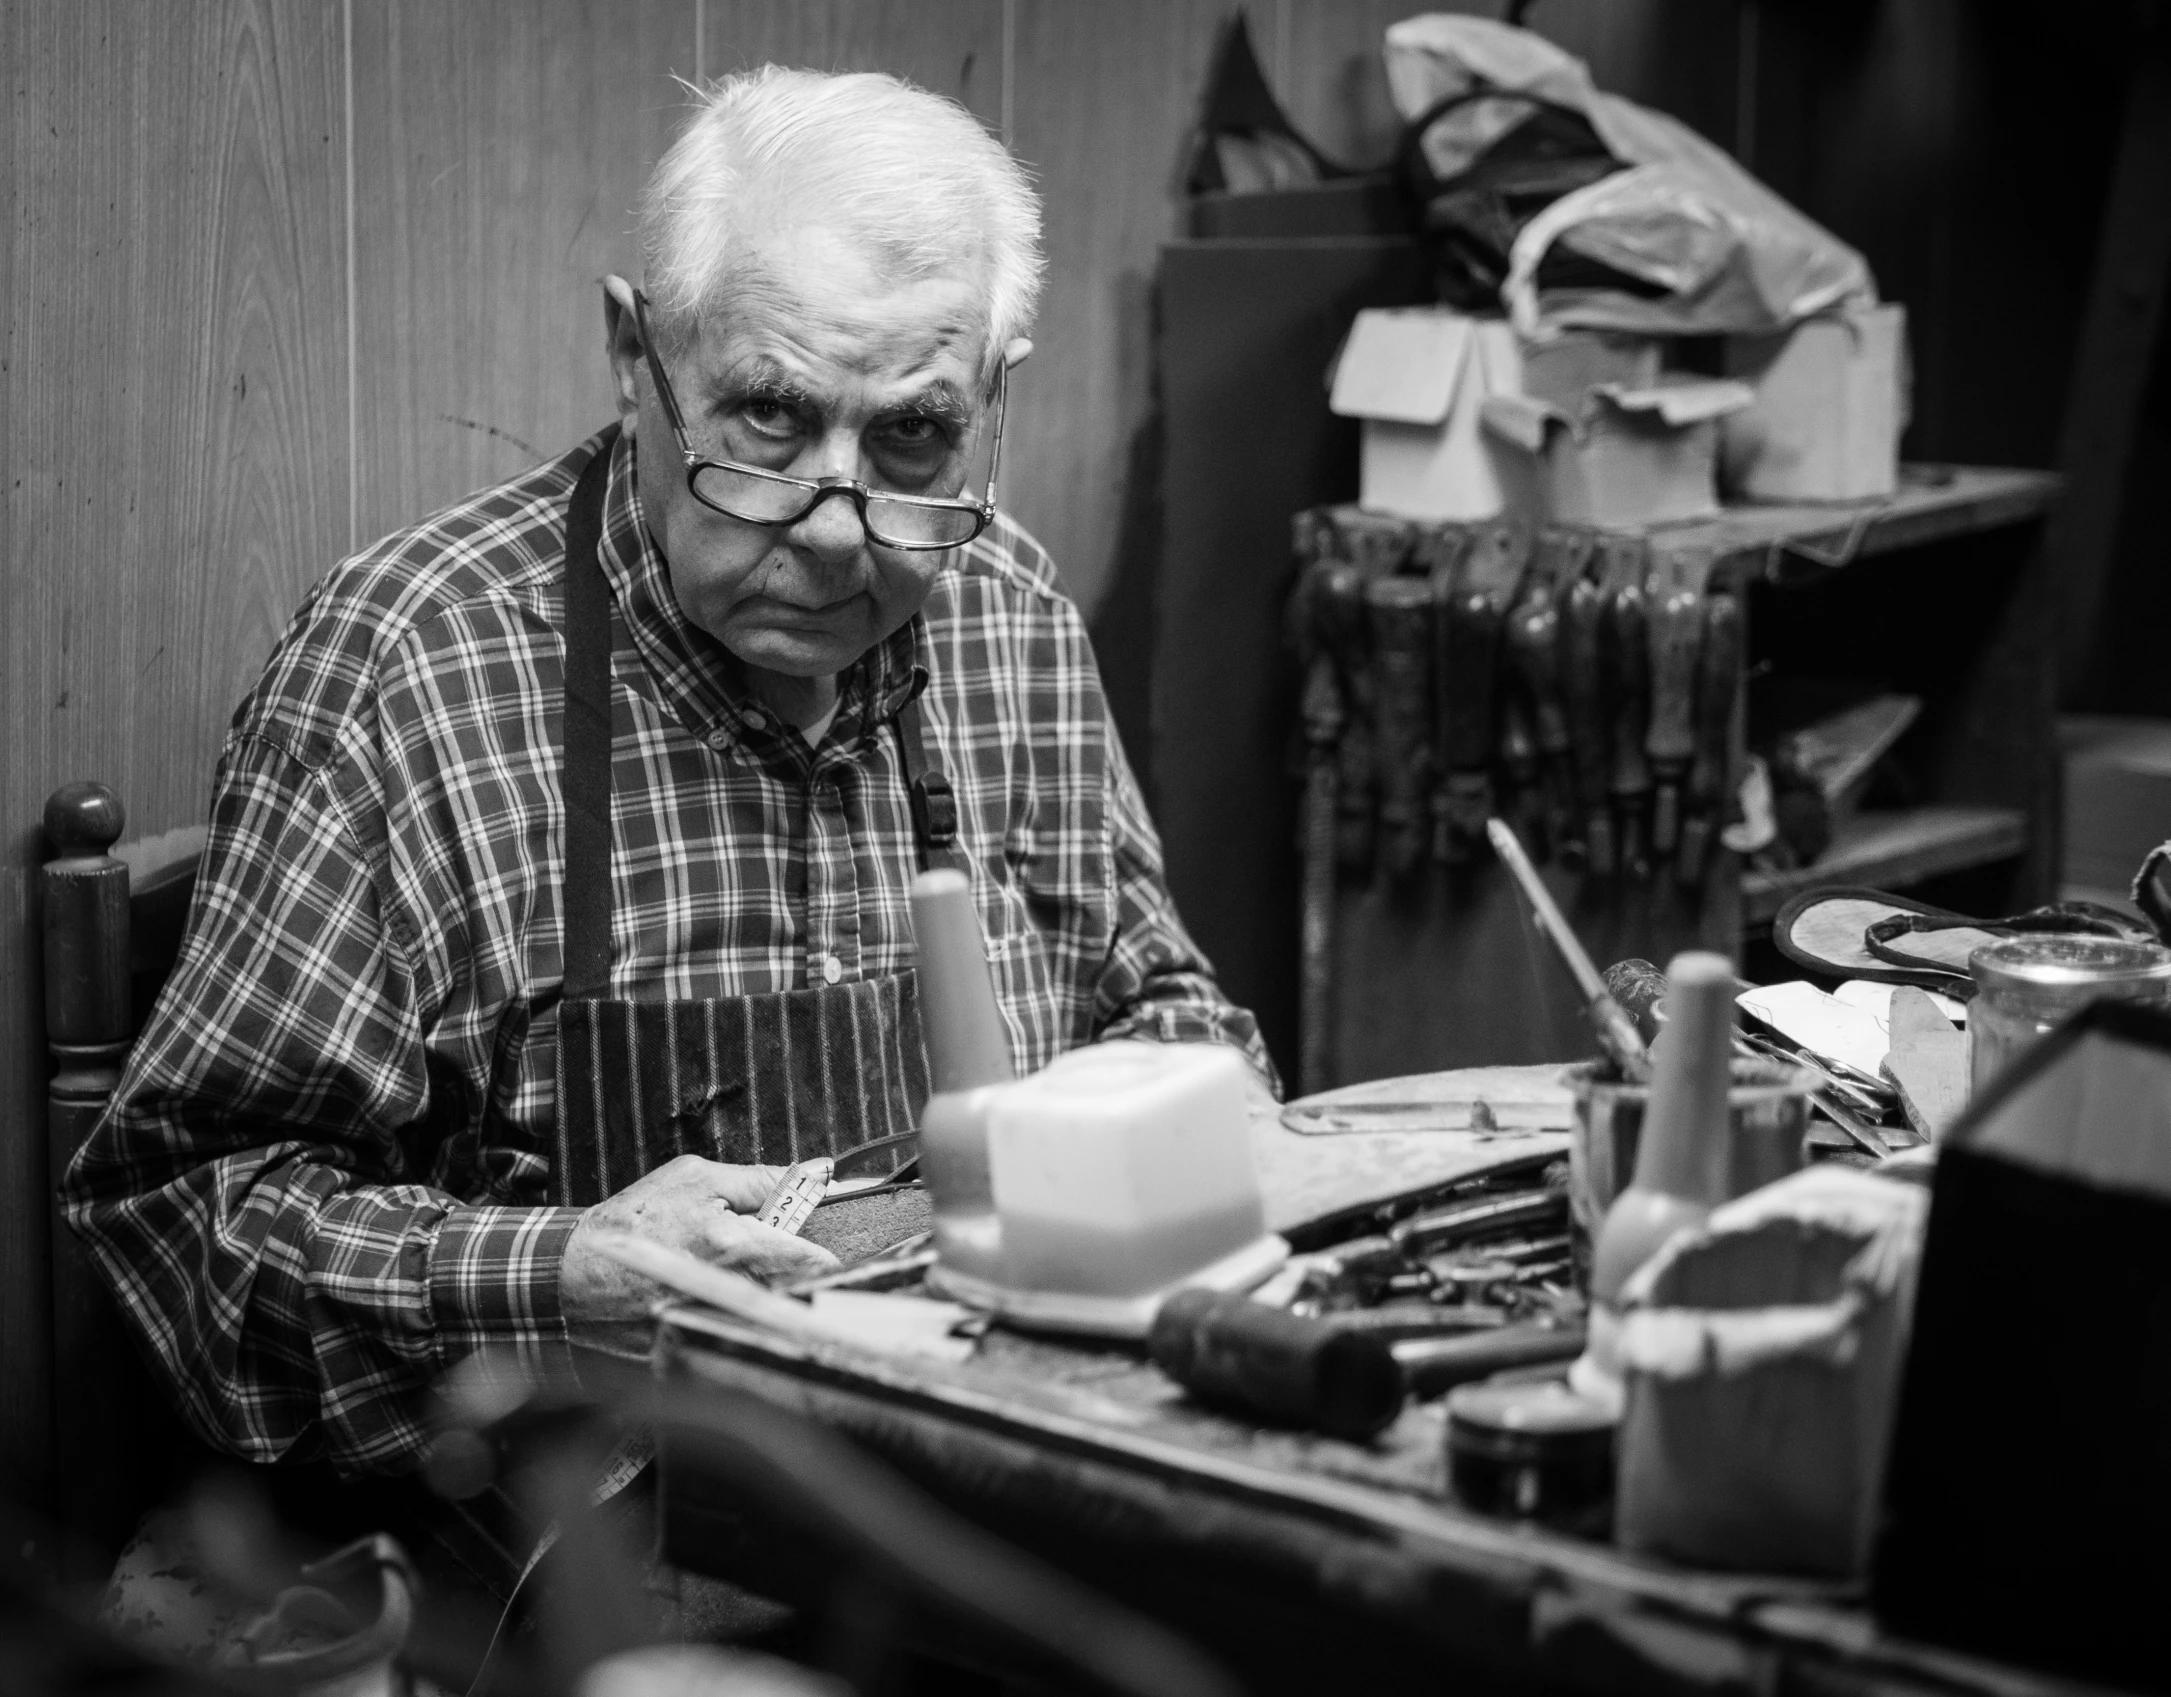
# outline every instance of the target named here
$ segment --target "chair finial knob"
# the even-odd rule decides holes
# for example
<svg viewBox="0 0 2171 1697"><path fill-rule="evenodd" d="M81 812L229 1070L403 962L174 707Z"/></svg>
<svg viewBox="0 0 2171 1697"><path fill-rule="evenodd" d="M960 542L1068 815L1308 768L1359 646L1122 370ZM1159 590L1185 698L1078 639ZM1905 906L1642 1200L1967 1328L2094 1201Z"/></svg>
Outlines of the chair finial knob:
<svg viewBox="0 0 2171 1697"><path fill-rule="evenodd" d="M122 835L126 817L120 798L108 787L95 782L83 781L63 785L48 797L43 816L44 833L61 856L95 856L103 854Z"/></svg>

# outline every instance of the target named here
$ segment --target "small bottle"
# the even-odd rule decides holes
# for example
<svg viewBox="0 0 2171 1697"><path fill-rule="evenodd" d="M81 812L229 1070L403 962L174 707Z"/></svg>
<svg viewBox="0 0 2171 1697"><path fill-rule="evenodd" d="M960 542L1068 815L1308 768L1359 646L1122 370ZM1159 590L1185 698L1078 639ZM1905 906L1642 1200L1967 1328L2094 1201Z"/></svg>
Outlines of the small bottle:
<svg viewBox="0 0 2171 1697"><path fill-rule="evenodd" d="M910 892L918 953L917 984L933 1091L921 1117L920 1159L934 1214L934 1244L942 1266L974 1279L1002 1281L1001 1231L992 1196L987 1117L996 1092L1016 1079L1006 1031L998 1009L968 880L954 869L920 873Z"/></svg>
<svg viewBox="0 0 2171 1697"><path fill-rule="evenodd" d="M1588 1349L1571 1372L1571 1382L1583 1393L1619 1407L1621 1396L1617 1359L1620 1294L1631 1277L1679 1230L1700 1225L1721 1198L1729 1129L1735 979L1731 962L1714 952L1684 952L1670 962L1665 1005L1665 1041L1655 1049L1653 1085L1639 1140L1634 1178L1608 1208L1593 1245Z"/></svg>

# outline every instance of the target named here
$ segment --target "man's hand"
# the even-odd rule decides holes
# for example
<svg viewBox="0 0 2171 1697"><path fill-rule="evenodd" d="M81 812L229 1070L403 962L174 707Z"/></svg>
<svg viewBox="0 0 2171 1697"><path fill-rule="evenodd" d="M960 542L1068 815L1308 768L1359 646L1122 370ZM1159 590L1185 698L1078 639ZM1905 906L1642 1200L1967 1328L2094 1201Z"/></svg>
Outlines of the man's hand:
<svg viewBox="0 0 2171 1697"><path fill-rule="evenodd" d="M579 1327L642 1319L656 1295L655 1286L594 1247L598 1235L625 1233L678 1249L764 1282L810 1276L836 1267L836 1258L823 1248L750 1219L773 1192L787 1169L774 1166L733 1166L686 1154L674 1159L608 1199L587 1209L567 1246L561 1268L561 1302L568 1325Z"/></svg>

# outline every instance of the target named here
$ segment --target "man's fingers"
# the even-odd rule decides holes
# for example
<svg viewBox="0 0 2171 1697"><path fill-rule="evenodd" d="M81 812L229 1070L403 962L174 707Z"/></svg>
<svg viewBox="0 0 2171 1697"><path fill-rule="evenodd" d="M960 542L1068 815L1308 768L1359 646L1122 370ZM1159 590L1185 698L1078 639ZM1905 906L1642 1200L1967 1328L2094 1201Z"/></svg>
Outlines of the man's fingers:
<svg viewBox="0 0 2171 1697"><path fill-rule="evenodd" d="M804 1277L829 1270L840 1264L832 1253L806 1240L738 1215L713 1222L705 1235L704 1252L709 1259L747 1275L764 1280Z"/></svg>
<svg viewBox="0 0 2171 1697"><path fill-rule="evenodd" d="M757 1213L781 1183L789 1168L785 1166L755 1164L737 1165L711 1162L706 1176L712 1193L737 1214Z"/></svg>

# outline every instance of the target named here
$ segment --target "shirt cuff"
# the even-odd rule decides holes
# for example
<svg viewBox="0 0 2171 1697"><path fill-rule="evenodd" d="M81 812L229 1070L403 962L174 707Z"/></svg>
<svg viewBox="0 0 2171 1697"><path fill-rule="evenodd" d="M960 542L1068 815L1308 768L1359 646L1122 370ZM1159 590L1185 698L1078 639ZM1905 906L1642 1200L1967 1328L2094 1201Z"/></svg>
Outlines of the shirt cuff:
<svg viewBox="0 0 2171 1697"><path fill-rule="evenodd" d="M568 1340L560 1291L561 1260L584 1210L573 1208L456 1205L442 1217L430 1254L428 1279L440 1371L482 1347L511 1348L535 1366L563 1362Z"/></svg>

